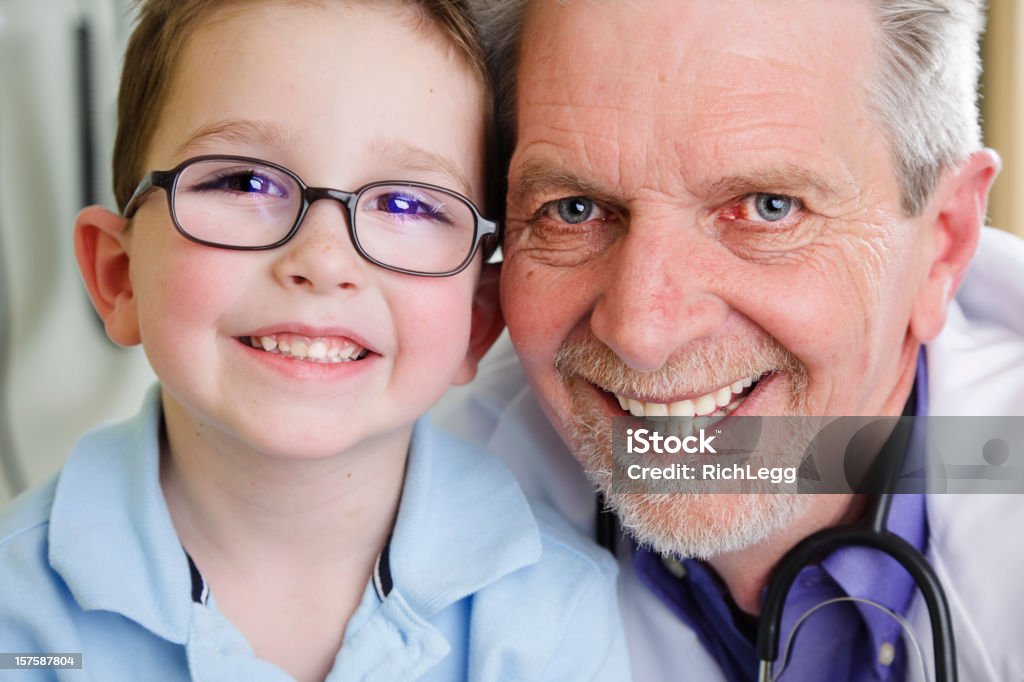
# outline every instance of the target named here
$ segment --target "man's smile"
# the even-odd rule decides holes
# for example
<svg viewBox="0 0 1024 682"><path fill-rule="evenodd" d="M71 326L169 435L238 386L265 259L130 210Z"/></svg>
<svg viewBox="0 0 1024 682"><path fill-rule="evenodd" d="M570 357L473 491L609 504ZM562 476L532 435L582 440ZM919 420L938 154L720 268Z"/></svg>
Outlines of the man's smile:
<svg viewBox="0 0 1024 682"><path fill-rule="evenodd" d="M742 379L703 394L683 399L666 401L649 398L629 397L613 391L622 409L638 417L665 417L726 416L738 407L753 390L753 386L760 377L756 376Z"/></svg>

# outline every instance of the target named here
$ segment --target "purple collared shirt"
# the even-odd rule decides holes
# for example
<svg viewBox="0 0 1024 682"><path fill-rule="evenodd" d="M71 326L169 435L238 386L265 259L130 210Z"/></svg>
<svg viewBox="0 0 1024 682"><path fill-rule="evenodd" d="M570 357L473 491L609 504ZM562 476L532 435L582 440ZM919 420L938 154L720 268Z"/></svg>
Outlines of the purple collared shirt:
<svg viewBox="0 0 1024 682"><path fill-rule="evenodd" d="M900 624L892 617L869 605L847 601L822 608L806 619L794 641L792 653L781 680L842 682L895 681L904 679L910 653L905 646ZM636 547L633 559L638 578L667 604L674 613L694 629L706 650L714 657L730 682L756 680L757 660L754 643L756 623L748 622L733 604L723 583L709 566L697 560L682 560L685 574L678 578L658 554ZM799 574L787 598L783 614L780 660L775 663L775 674L779 674L786 641L800 617L810 609L830 599L845 598L869 599L905 617L916 590L914 580L893 558L874 550L861 547L847 547L834 552L817 565L808 565ZM920 494L902 494L894 495L887 527L924 553L928 536L924 497ZM919 355L916 379L916 416L927 415L927 375L924 348Z"/></svg>

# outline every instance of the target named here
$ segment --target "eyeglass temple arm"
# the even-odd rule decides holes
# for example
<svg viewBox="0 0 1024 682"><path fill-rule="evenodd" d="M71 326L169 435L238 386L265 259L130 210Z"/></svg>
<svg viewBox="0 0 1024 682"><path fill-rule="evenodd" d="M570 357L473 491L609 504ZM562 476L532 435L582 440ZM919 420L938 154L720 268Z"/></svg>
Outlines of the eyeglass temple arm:
<svg viewBox="0 0 1024 682"><path fill-rule="evenodd" d="M842 547L860 545L880 550L896 560L908 571L920 590L927 606L932 632L936 678L937 682L957 682L954 636L949 606L939 578L924 556L905 540L891 532L856 526L844 526L819 531L796 545L780 562L769 585L761 614L757 640L757 652L762 676L770 672L771 665L778 657L783 607L791 586L802 569L817 558Z"/></svg>
<svg viewBox="0 0 1024 682"><path fill-rule="evenodd" d="M168 189L173 182L174 175L173 171L153 171L145 176L138 185L124 208L123 215L126 218L131 218L138 209L143 198L156 187L160 187Z"/></svg>
<svg viewBox="0 0 1024 682"><path fill-rule="evenodd" d="M479 242L483 257L485 264L491 257L497 249L501 242L502 227L500 223L479 216L478 221L485 233L481 235Z"/></svg>

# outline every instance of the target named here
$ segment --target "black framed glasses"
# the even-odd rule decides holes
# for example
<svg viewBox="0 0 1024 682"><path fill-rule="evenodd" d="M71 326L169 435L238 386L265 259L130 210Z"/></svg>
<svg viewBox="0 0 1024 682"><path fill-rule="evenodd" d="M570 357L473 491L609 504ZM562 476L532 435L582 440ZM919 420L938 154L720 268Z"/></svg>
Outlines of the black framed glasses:
<svg viewBox="0 0 1024 682"><path fill-rule="evenodd" d="M457 192L426 183L399 181L373 182L352 192L306 185L292 170L264 160L239 156L196 156L169 170L148 172L125 207L124 216L131 219L147 194L156 187L165 190L172 222L180 234L191 241L211 247L238 250L270 250L285 244L297 233L310 206L319 199L336 200L345 208L350 239L357 252L365 259L381 267L405 274L442 277L457 274L470 264L479 246L487 259L497 244L498 224L483 217L472 201Z"/></svg>

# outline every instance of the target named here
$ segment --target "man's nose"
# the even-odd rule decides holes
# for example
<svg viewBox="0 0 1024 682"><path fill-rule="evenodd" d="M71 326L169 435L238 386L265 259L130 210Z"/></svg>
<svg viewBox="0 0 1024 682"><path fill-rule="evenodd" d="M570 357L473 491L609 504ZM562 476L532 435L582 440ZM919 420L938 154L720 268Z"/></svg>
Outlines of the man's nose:
<svg viewBox="0 0 1024 682"><path fill-rule="evenodd" d="M688 228L676 226L655 226L634 223L621 241L607 271L604 287L592 313L591 324L593 333L618 355L625 364L638 371L653 371L663 366L675 351L691 342L711 336L726 323L729 306L718 293L715 269L710 266L715 243Z"/></svg>
<svg viewBox="0 0 1024 682"><path fill-rule="evenodd" d="M290 241L281 247L281 254L274 266L275 277L286 288L299 287L314 293L328 293L339 290L356 290L363 286L367 268L373 266L362 258L356 250L350 236L347 212L337 201L322 200L315 202L310 206L298 231Z"/></svg>

